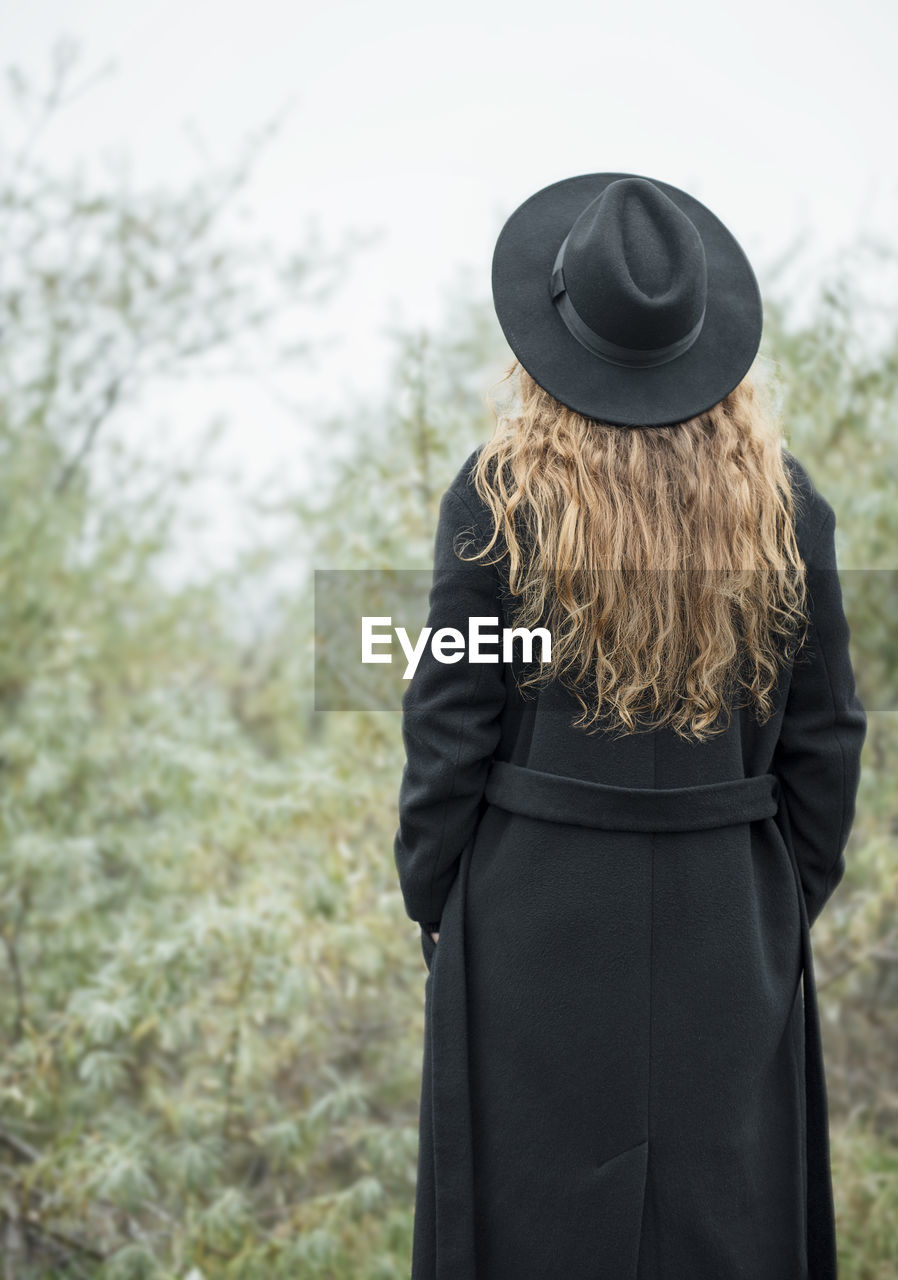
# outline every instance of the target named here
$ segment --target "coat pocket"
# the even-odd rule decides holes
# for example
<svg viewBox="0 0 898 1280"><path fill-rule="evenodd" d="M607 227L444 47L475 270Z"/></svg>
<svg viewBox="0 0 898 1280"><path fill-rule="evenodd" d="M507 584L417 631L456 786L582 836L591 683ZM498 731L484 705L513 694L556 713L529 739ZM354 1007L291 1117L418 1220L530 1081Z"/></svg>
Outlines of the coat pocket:
<svg viewBox="0 0 898 1280"><path fill-rule="evenodd" d="M791 833L787 825L785 831L776 817L772 817L768 822L775 842L780 849L783 860L788 864L794 897L795 911L800 921L807 908L806 893L791 841Z"/></svg>
<svg viewBox="0 0 898 1280"><path fill-rule="evenodd" d="M420 924L421 943L424 959L428 972L432 970L433 958L439 943L434 941L429 932Z"/></svg>

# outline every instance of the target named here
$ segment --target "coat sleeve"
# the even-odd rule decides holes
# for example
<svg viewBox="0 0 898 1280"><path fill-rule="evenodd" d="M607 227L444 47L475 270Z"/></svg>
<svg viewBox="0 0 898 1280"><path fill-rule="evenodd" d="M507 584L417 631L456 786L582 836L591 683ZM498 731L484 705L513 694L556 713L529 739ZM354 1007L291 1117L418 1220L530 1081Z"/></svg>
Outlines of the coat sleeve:
<svg viewBox="0 0 898 1280"><path fill-rule="evenodd" d="M805 644L796 655L782 726L773 761L787 809L789 827L805 893L809 922L813 924L845 873L844 852L853 821L861 771L861 753L867 726L866 713L856 692L854 673L849 654L849 633L837 569L835 545L836 512L820 494L825 513L811 551L806 555L809 625Z"/></svg>
<svg viewBox="0 0 898 1280"><path fill-rule="evenodd" d="M402 697L402 732L406 756L399 792L399 825L394 842L394 855L406 912L411 919L434 928L439 921L463 851L476 828L489 766L500 736L500 722L506 694L502 663L471 662L467 646L456 663L439 662L428 643ZM439 628L453 627L467 638L469 617L495 618L497 622L483 625L484 639L502 626L497 566L478 562L462 562L453 549L459 534L474 532L478 548L488 539L465 500L451 487L442 498L435 542L433 575L426 625L432 628L431 640ZM483 644L483 651L502 659L500 646Z"/></svg>

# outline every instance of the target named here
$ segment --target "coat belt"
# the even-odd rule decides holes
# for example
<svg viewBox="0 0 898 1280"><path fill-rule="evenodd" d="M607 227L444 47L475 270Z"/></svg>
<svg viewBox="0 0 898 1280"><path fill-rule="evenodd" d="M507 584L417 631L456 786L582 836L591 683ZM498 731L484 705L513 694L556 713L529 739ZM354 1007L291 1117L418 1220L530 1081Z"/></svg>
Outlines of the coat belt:
<svg viewBox="0 0 898 1280"><path fill-rule="evenodd" d="M531 769L505 761L493 761L485 787L485 800L499 807L525 816L568 824L616 830L652 832L669 831L691 831L738 824L774 816L779 808L780 785L778 777L771 773L679 788L620 787Z"/></svg>

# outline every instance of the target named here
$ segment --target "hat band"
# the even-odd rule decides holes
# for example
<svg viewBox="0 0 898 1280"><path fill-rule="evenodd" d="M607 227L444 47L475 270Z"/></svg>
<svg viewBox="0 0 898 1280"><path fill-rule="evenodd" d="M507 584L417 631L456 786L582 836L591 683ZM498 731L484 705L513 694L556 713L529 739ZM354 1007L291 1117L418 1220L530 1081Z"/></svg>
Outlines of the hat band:
<svg viewBox="0 0 898 1280"><path fill-rule="evenodd" d="M590 352L613 364L629 367L651 367L666 363L680 356L694 344L702 328L706 310L704 306L698 322L684 337L666 346L648 349L626 347L607 340L588 325L577 312L566 290L563 273L563 258L570 232L561 245L557 254L551 278L551 292L553 302L570 333Z"/></svg>

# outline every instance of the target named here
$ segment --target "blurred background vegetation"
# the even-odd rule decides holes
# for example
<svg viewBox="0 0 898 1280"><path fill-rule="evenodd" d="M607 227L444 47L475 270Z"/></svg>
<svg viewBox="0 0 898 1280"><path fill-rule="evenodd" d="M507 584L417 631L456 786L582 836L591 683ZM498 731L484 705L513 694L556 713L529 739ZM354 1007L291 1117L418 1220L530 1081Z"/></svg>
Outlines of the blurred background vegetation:
<svg viewBox="0 0 898 1280"><path fill-rule="evenodd" d="M402 759L399 714L313 712L312 569L428 568L439 496L469 451L492 430L484 395L509 360L483 282L461 285L439 330L396 334L392 389L386 397L315 425L341 447L316 466L315 491L279 503L279 536L241 553L234 565L175 587L163 571L175 519L204 463L205 440L191 464L167 467L107 431L114 414L155 380L244 357L271 319L310 290L315 252L300 245L288 261L221 233L218 216L244 173L200 176L188 190L91 189L43 170L32 145L2 157L0 321L0 1244L4 1280L44 1277L405 1280L409 1272L425 972L416 926L404 915L391 854ZM891 340L874 354L863 340L869 317L854 288L858 262L846 256L841 274L822 283L815 319L796 329L783 300L768 296L761 368L775 388L788 442L834 505L859 685L871 721L846 879L814 930L828 1069L842 1274L846 1280L881 1280L898 1275L898 819L894 559L898 481L898 307L891 317ZM265 609L247 609L266 583ZM864 243L858 256L890 252Z"/></svg>

